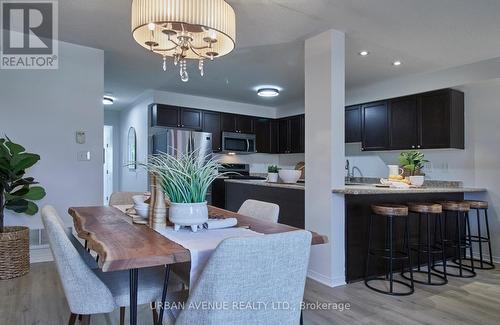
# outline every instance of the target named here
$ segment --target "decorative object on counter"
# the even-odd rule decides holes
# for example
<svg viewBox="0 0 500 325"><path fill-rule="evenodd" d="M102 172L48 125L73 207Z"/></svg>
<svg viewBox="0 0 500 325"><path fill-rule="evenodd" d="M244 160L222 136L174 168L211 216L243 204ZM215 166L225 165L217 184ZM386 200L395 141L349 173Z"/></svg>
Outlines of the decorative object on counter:
<svg viewBox="0 0 500 325"><path fill-rule="evenodd" d="M23 213L32 216L38 212L38 205L32 201L37 201L45 197L46 193L42 186L32 186L39 183L32 177L25 177L26 170L33 166L40 160L40 156L36 154L26 152L24 147L13 142L7 136L4 138L0 138L0 280L8 279L18 277L29 273L29 227L14 226L4 227L4 210L7 209L19 213Z"/></svg>
<svg viewBox="0 0 500 325"><path fill-rule="evenodd" d="M404 174L404 170L397 165L388 165L389 173L389 178L394 177L392 178L400 179L399 177L403 175Z"/></svg>
<svg viewBox="0 0 500 325"><path fill-rule="evenodd" d="M425 179L424 176L420 175L418 176L410 176L409 179L412 186L421 187L424 183Z"/></svg>
<svg viewBox="0 0 500 325"><path fill-rule="evenodd" d="M290 170L283 169L279 170L279 177L282 181L283 183L292 184L297 183L302 173L300 170Z"/></svg>
<svg viewBox="0 0 500 325"><path fill-rule="evenodd" d="M162 152L150 156L148 164L144 164L150 172L156 176L155 193L163 192L170 200L169 219L174 225L174 229L177 230L182 226L189 226L195 233L208 219L208 211L206 199L207 191L214 180L219 176L218 172L219 164L210 154L203 159L199 159L198 149L188 153L179 152L175 155L170 155ZM156 199L155 205L149 203L156 209L158 203Z"/></svg>
<svg viewBox="0 0 500 325"><path fill-rule="evenodd" d="M399 162L404 171L404 176L420 176L418 175L424 176L421 171L423 168L425 163L430 161L425 159L424 154L415 150L410 151L406 151L401 153L399 158Z"/></svg>
<svg viewBox="0 0 500 325"><path fill-rule="evenodd" d="M301 180L305 180L305 162L301 161L302 162L298 162L295 167L296 170L300 170L301 171L301 175L299 179Z"/></svg>
<svg viewBox="0 0 500 325"><path fill-rule="evenodd" d="M280 169L277 165L269 165L268 167L267 182L271 182L274 183L278 182L278 173Z"/></svg>

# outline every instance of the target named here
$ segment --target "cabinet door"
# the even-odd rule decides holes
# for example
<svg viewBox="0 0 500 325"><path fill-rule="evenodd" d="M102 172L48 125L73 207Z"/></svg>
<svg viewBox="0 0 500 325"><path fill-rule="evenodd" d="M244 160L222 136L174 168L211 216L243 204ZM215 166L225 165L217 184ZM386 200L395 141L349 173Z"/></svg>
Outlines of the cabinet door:
<svg viewBox="0 0 500 325"><path fill-rule="evenodd" d="M389 130L389 145L390 149L413 149L417 148L418 142L418 131L417 96L409 96L407 97L398 98L390 100L389 109L389 121L390 125Z"/></svg>
<svg viewBox="0 0 500 325"><path fill-rule="evenodd" d="M221 150L221 114L216 112L203 111L203 131L206 132L212 133L212 148L214 152L222 151Z"/></svg>
<svg viewBox="0 0 500 325"><path fill-rule="evenodd" d="M181 127L184 128L188 128L192 129L199 130L202 128L202 113L200 110L188 108L182 108L181 111Z"/></svg>
<svg viewBox="0 0 500 325"><path fill-rule="evenodd" d="M304 147L303 134L304 134L303 129L303 120L302 116L294 116L289 119L289 151L292 153L299 153L304 152L303 147Z"/></svg>
<svg viewBox="0 0 500 325"><path fill-rule="evenodd" d="M279 121L274 119L270 121L270 153L279 153Z"/></svg>
<svg viewBox="0 0 500 325"><path fill-rule="evenodd" d="M283 118L285 119L280 119L278 122L278 152L281 153L288 153L290 149L289 148L289 119Z"/></svg>
<svg viewBox="0 0 500 325"><path fill-rule="evenodd" d="M383 150L388 148L388 111L387 102L380 102L365 104L362 107L362 150Z"/></svg>
<svg viewBox="0 0 500 325"><path fill-rule="evenodd" d="M152 126L173 127L180 127L181 123L180 124L179 108L175 106L163 105L154 105L152 108L152 113L151 120Z"/></svg>
<svg viewBox="0 0 500 325"><path fill-rule="evenodd" d="M250 116L238 115L236 115L236 128L237 132L244 133L254 133L254 118Z"/></svg>
<svg viewBox="0 0 500 325"><path fill-rule="evenodd" d="M236 118L234 114L222 113L221 116L221 123L222 131L225 132L236 132Z"/></svg>
<svg viewBox="0 0 500 325"><path fill-rule="evenodd" d="M272 153L271 146L272 139L271 128L271 120L269 119L257 118L255 121L256 146L256 148L258 153Z"/></svg>
<svg viewBox="0 0 500 325"><path fill-rule="evenodd" d="M419 144L421 148L450 148L450 92L446 90L421 94L419 97L420 122L419 135L420 139Z"/></svg>
<svg viewBox="0 0 500 325"><path fill-rule="evenodd" d="M345 112L345 142L348 143L361 142L361 106L358 105L346 107Z"/></svg>

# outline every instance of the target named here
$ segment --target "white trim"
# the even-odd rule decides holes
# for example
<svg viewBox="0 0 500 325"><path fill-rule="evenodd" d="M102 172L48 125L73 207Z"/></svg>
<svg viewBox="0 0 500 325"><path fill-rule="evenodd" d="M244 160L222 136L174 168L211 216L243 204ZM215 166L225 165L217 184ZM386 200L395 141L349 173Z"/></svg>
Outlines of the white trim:
<svg viewBox="0 0 500 325"><path fill-rule="evenodd" d="M308 270L307 277L320 283L330 287L336 287L341 286L346 284L345 279L345 277L341 277L331 278L312 270Z"/></svg>
<svg viewBox="0 0 500 325"><path fill-rule="evenodd" d="M30 248L30 264L44 262L53 261L53 257L50 248L48 246L44 247Z"/></svg>

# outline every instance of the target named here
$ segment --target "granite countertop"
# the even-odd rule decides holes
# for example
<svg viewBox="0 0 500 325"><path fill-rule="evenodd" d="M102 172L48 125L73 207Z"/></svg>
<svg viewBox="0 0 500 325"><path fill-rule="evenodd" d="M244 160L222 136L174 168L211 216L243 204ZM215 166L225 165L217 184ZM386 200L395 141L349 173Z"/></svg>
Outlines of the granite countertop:
<svg viewBox="0 0 500 325"><path fill-rule="evenodd" d="M475 188L456 186L425 186L418 188L399 189L393 188L377 187L373 184L363 184L361 185L346 185L345 188L336 188L331 191L334 193L340 193L348 195L359 195L382 194L408 194L431 193L461 193L484 192L488 190L482 188Z"/></svg>
<svg viewBox="0 0 500 325"><path fill-rule="evenodd" d="M291 189L300 190L304 190L304 183L287 184L285 183L271 183L267 182L264 180L259 180L237 179L225 179L225 182L236 183L261 186L272 187Z"/></svg>

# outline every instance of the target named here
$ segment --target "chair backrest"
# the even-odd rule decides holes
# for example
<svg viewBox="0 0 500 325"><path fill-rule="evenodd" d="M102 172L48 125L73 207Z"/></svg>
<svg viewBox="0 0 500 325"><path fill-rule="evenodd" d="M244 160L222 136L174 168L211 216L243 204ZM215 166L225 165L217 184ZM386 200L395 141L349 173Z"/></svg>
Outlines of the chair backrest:
<svg viewBox="0 0 500 325"><path fill-rule="evenodd" d="M209 260L196 284L194 285L184 309L177 318L176 325L199 324L299 324L300 312L300 307L303 297L311 243L311 233L303 230L299 230L286 233L227 239L220 243ZM206 308L189 308L189 306L202 306L207 302L212 303ZM248 304L252 304L252 308L248 308Z"/></svg>
<svg viewBox="0 0 500 325"><path fill-rule="evenodd" d="M260 201L249 199L243 203L238 211L238 215L239 214L251 217L258 219L273 222L277 224L279 215L279 207L277 204Z"/></svg>
<svg viewBox="0 0 500 325"><path fill-rule="evenodd" d="M143 192L113 192L110 197L109 202L109 206L116 205L129 205L134 204L132 197L136 195L142 195L145 193Z"/></svg>
<svg viewBox="0 0 500 325"><path fill-rule="evenodd" d="M113 296L107 287L93 272L87 265L72 244L64 230L62 222L55 209L51 206L44 206L41 211L42 219L46 230L50 245L61 281L71 312L75 314L87 315L101 313L107 313L113 311L116 307Z"/></svg>

